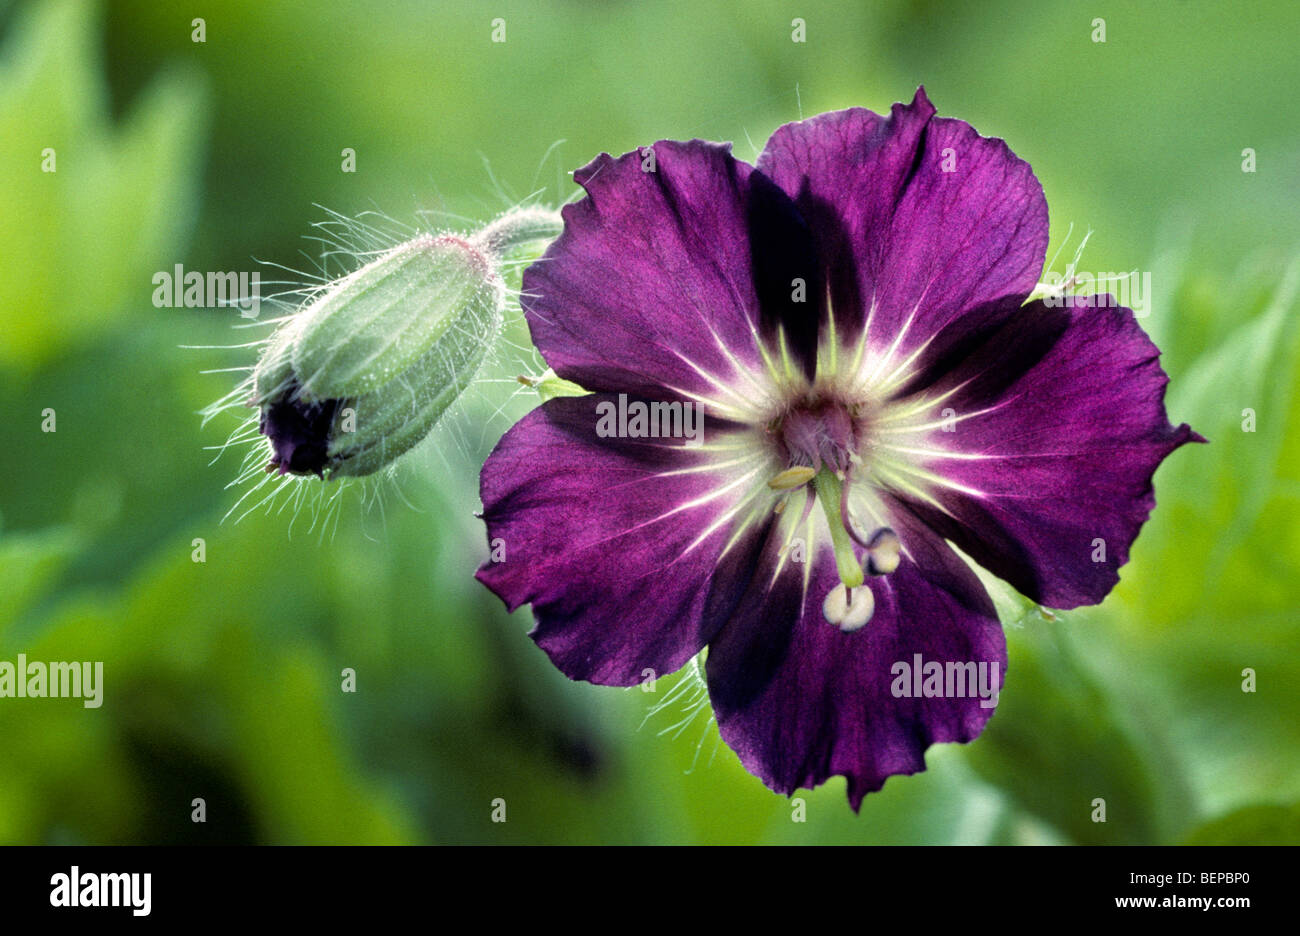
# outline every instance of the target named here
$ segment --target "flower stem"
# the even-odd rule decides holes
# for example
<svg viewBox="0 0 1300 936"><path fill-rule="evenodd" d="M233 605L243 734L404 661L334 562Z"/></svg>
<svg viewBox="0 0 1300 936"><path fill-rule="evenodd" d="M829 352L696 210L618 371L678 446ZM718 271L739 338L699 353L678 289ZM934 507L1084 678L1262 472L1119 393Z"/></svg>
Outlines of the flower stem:
<svg viewBox="0 0 1300 936"><path fill-rule="evenodd" d="M511 210L486 226L472 238L475 243L499 256L515 248L529 243L552 240L563 231L563 221L558 211L540 207L525 207Z"/></svg>

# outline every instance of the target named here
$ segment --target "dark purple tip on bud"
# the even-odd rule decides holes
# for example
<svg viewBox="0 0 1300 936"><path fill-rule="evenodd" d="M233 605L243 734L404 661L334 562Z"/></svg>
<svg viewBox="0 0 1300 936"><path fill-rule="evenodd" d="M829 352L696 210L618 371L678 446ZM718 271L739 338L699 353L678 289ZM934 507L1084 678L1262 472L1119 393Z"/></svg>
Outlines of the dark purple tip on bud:
<svg viewBox="0 0 1300 936"><path fill-rule="evenodd" d="M298 398L296 384L280 399L264 407L259 422L259 429L271 442L274 456L267 467L268 471L298 474L314 473L320 478L328 461L329 436L338 401L332 399L314 403L307 403Z"/></svg>

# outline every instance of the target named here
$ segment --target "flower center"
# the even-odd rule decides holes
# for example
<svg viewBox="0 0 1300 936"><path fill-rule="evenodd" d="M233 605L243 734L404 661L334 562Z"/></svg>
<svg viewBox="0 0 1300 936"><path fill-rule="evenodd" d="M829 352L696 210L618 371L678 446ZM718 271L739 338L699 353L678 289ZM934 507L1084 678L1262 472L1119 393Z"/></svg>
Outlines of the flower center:
<svg viewBox="0 0 1300 936"><path fill-rule="evenodd" d="M862 404L818 396L802 401L769 425L779 459L789 465L767 484L775 491L785 492L810 483L812 488L805 511L819 505L826 518L840 583L826 597L822 609L827 620L846 632L858 631L870 621L874 610L874 596L866 583L867 573L874 576L890 574L899 564L900 542L893 530L883 526L864 538L853 526L849 513L849 490L855 466L862 463L860 452L866 442L868 428Z"/></svg>
<svg viewBox="0 0 1300 936"><path fill-rule="evenodd" d="M796 407L782 417L777 430L783 453L791 466L808 466L819 472L824 466L841 475L848 472L851 462L858 460L857 452L864 427L856 405L833 400L813 400Z"/></svg>

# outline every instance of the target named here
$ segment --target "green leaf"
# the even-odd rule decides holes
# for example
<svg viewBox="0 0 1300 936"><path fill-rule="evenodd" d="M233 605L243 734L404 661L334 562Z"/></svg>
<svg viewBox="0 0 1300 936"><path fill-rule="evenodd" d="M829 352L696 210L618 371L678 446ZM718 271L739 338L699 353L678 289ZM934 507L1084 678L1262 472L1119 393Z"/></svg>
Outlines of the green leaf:
<svg viewBox="0 0 1300 936"><path fill-rule="evenodd" d="M1166 840L1171 826L1187 815L1187 793L1176 770L1160 769L1149 741L1122 713L1121 701L1134 705L1134 699L1122 699L1095 674L1087 653L1079 649L1073 630L1084 626L1076 617L1045 620L1034 614L1023 625L1007 627L1009 661L1006 682L996 711L982 735L968 748L968 762L983 780L997 787L1022 808L1045 821L1079 844L1150 844ZM1105 821L1097 821L1099 800L1104 800Z"/></svg>
<svg viewBox="0 0 1300 936"><path fill-rule="evenodd" d="M1263 804L1244 807L1228 814L1206 822L1187 837L1184 844L1197 845L1300 845L1300 804L1283 805Z"/></svg>
<svg viewBox="0 0 1300 936"><path fill-rule="evenodd" d="M124 125L113 127L98 62L95 5L69 0L26 6L19 14L0 61L0 217L6 219L0 237L0 363L28 373L68 346L83 342L110 326L130 308L160 315L150 304L152 273L181 260L176 238L188 228L192 213L201 131L202 93L191 75L170 73L147 90Z"/></svg>
<svg viewBox="0 0 1300 936"><path fill-rule="evenodd" d="M1295 313L1300 285L1300 258L1295 258L1266 293L1266 305L1251 314L1250 296L1220 288L1216 292L1219 317L1244 313L1248 318L1171 382L1167 404L1173 421L1187 421L1211 443L1175 452L1155 476L1158 507L1133 550L1134 566L1147 569L1148 575L1125 574L1119 593L1148 623L1180 629L1188 616L1266 613L1296 606L1295 570L1300 562L1300 523L1298 419L1295 404L1300 395L1297 353L1300 349L1300 316Z"/></svg>
<svg viewBox="0 0 1300 936"><path fill-rule="evenodd" d="M1114 628L1113 644L1134 667L1131 676L1165 699L1167 726L1190 770L1190 780L1204 811L1224 811L1266 797L1300 797L1300 698L1292 689L1297 679L1295 610L1300 604L1300 318L1300 256L1270 270L1259 263L1248 264L1229 282L1193 272L1178 285L1178 314L1196 321L1237 321L1189 369L1171 379L1168 403L1172 420L1186 420L1211 442L1176 452L1155 476L1158 506L1137 541L1119 587L1104 607ZM1243 670L1257 672L1257 690L1242 692Z"/></svg>
<svg viewBox="0 0 1300 936"><path fill-rule="evenodd" d="M4 595L3 612L0 616L0 639L4 638L10 625L17 620L38 601L83 545L83 539L76 530L69 527L57 527L33 532L13 533L0 536L0 595Z"/></svg>

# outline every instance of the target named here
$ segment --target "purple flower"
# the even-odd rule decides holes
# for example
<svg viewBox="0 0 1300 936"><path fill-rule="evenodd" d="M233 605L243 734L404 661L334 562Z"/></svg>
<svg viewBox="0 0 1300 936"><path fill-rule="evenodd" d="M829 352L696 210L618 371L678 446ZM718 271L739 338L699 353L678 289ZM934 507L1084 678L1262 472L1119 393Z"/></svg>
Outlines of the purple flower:
<svg viewBox="0 0 1300 936"><path fill-rule="evenodd" d="M1008 655L987 591L946 540L1036 602L1055 609L1097 603L1109 592L1154 501L1151 475L1170 451L1199 436L1167 421L1159 353L1128 310L1104 298L1054 306L1027 300L1042 273L1048 239L1048 208L1036 176L1001 140L982 137L963 121L938 118L922 89L885 117L860 108L830 113L778 129L753 168L716 143L663 141L616 159L604 154L574 175L588 196L564 210L565 232L524 276L524 307L534 342L558 375L593 392L543 403L506 433L482 470L481 491L489 539L503 548L477 574L512 609L532 603L535 641L568 677L624 687L678 669L707 646L707 683L721 734L749 770L782 794L844 774L853 808L892 775L920 772L930 743L973 740L991 715ZM694 411L702 411L702 444L680 429Z"/></svg>

